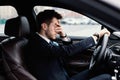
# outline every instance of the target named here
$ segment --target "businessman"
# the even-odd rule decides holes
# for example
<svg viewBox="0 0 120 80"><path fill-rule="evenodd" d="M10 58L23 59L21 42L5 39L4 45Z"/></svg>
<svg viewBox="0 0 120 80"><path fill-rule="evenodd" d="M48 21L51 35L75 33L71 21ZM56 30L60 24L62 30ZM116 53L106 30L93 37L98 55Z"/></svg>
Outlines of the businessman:
<svg viewBox="0 0 120 80"><path fill-rule="evenodd" d="M59 22L59 19L63 18L62 17L60 14L53 10L46 10L44 11L39 13L36 18L37 22L37 32L31 35L27 48L30 50L25 54L26 63L30 72L39 80L111 80L111 78L109 74L102 74L89 79L88 74L89 76L89 70L86 70L72 77L69 76L66 71L64 67L63 66L63 59L67 56L71 56L75 54L80 54L81 52L82 51L91 47L95 45L96 44L98 39L102 37L105 33L109 35L110 35L110 32L106 29L104 29L97 33L92 36L91 36L87 38L86 39L74 44L72 44L72 40L68 37L67 36L63 30ZM68 44L66 45L61 45L55 42L54 40L55 40L57 35L59 35L64 44Z"/></svg>

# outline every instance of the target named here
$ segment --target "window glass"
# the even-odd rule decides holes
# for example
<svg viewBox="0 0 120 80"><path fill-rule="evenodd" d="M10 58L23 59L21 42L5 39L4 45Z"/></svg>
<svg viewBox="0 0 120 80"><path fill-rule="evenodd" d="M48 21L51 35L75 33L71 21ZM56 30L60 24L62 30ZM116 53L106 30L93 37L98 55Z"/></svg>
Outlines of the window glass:
<svg viewBox="0 0 120 80"><path fill-rule="evenodd" d="M1 34L6 35L4 34L4 30L5 24L7 19L13 18L18 16L17 12L15 8L11 6L0 6L0 35L3 35Z"/></svg>
<svg viewBox="0 0 120 80"><path fill-rule="evenodd" d="M98 31L100 31L101 27L101 25L95 21L79 13L74 12L69 10L55 7L43 6L36 6L35 5L34 10L36 14L36 15L41 11L42 11L46 9L53 9L59 13L63 16L63 19L60 20L62 26L64 30L67 34L69 36L75 36L79 37L78 36L82 37L86 37L90 36L94 33Z"/></svg>

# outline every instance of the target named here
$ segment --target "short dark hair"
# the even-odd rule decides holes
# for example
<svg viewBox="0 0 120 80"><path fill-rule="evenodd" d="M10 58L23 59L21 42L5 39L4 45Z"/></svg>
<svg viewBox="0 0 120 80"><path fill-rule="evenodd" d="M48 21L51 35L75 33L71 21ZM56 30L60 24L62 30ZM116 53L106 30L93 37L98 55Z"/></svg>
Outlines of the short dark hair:
<svg viewBox="0 0 120 80"><path fill-rule="evenodd" d="M58 13L54 10L45 10L41 12L36 16L37 26L37 31L39 32L41 28L41 24L44 22L48 24L48 26L53 18L54 17L58 19L61 19L62 18L61 14Z"/></svg>

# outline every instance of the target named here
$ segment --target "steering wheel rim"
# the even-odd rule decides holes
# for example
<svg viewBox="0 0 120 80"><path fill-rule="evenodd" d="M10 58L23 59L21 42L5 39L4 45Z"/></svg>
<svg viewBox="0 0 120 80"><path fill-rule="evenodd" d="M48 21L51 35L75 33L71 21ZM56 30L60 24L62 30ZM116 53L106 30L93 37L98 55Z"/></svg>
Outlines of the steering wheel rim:
<svg viewBox="0 0 120 80"><path fill-rule="evenodd" d="M97 49L95 49L90 61L89 70L93 70L91 69L96 68L96 66L98 66L104 59L105 61L106 55L105 51L106 49L109 37L108 34L104 34L103 39L102 37L102 41L101 45L99 41L98 43L99 45L95 48Z"/></svg>

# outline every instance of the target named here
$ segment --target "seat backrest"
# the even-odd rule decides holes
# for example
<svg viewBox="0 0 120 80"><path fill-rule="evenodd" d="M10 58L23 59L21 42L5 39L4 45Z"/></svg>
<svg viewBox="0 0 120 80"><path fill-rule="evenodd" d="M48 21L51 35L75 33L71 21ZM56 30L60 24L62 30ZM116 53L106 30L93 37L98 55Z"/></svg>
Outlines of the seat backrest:
<svg viewBox="0 0 120 80"><path fill-rule="evenodd" d="M26 36L29 35L30 31L30 28L29 23L26 17L24 16L20 16L12 19L10 19L6 21L5 30L5 34L9 36L10 37L6 39L1 42L0 47L1 48L3 61L4 67L5 72L7 76L7 80L9 79L10 80L37 80L34 76L30 74L28 70L26 68L24 64L23 57L22 55L24 54L24 48L28 42L28 38L27 40Z"/></svg>

